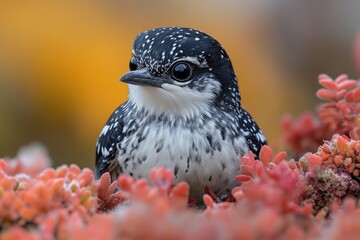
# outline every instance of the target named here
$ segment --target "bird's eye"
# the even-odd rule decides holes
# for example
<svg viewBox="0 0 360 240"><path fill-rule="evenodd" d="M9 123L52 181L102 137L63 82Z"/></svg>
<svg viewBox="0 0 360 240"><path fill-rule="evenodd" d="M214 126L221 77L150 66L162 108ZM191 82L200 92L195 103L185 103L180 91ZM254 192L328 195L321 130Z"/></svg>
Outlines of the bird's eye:
<svg viewBox="0 0 360 240"><path fill-rule="evenodd" d="M129 66L130 71L133 71L138 69L138 65L137 61L135 57L133 57L130 59Z"/></svg>
<svg viewBox="0 0 360 240"><path fill-rule="evenodd" d="M192 73L192 71L191 67L188 63L182 62L178 62L180 63L176 63L171 69L173 78L177 81L183 82L188 80L190 77Z"/></svg>

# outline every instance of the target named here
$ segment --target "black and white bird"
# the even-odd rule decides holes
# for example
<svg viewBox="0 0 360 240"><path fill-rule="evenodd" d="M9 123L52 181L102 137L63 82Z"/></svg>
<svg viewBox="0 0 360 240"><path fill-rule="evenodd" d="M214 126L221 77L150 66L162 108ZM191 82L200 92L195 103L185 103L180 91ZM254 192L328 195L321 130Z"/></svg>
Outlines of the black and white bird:
<svg viewBox="0 0 360 240"><path fill-rule="evenodd" d="M249 113L242 108L237 79L228 55L219 43L210 36L195 29L173 27L169 28L158 28L140 33L135 39L130 62L130 71L124 74L120 80L129 86L129 99L115 110L100 133L96 147L96 178L109 171L114 181L121 173L138 178L147 178L151 169L160 166L174 170L174 182L185 181L190 184L190 195L196 199L201 199L206 185L218 195L225 194L237 184L235 178L240 172L240 158L251 150L256 155L266 142L264 135Z"/></svg>

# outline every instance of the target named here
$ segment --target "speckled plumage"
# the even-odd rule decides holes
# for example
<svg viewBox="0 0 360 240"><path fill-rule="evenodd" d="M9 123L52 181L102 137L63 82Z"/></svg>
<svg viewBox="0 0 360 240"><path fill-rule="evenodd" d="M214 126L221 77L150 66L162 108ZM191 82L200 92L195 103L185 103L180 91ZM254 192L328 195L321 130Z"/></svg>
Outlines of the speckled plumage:
<svg viewBox="0 0 360 240"><path fill-rule="evenodd" d="M197 30L176 27L152 29L139 34L135 40L132 55L136 69L125 74L121 80L129 84L129 100L115 110L101 132L96 147L96 176L100 177L102 173L109 171L114 180L121 172L136 178L148 177L151 168L161 166L173 169L175 176L175 182L186 181L190 184L190 194L196 199L201 199L205 186L210 187L216 194L223 194L236 185L235 176L239 174L240 157L247 154L250 149L257 155L262 145L266 143L265 137L250 115L241 106L241 101L236 78L229 57L219 43L211 37ZM185 65L189 77L185 79L177 79L174 70L179 63Z"/></svg>

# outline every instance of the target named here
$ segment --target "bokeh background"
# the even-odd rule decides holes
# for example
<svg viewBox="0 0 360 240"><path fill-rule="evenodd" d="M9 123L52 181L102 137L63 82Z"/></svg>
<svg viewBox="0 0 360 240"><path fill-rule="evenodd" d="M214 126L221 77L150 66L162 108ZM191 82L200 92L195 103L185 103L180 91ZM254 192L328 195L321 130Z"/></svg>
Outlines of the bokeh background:
<svg viewBox="0 0 360 240"><path fill-rule="evenodd" d="M199 29L214 37L224 46L231 58L238 77L244 106L253 115L268 137L270 144L275 144L280 135L280 118L285 113L297 115L306 110L314 110L318 101L314 94L317 89L317 74L326 73L334 77L341 73L348 73L353 79L358 77L354 62L354 41L360 26L360 0L294 0L290 1L280 0L267 1L263 0L234 0L216 1L212 0L152 1L114 1L4 1L0 2L0 156L15 156L18 148L35 141L43 143L47 147L55 166L65 163L76 163L82 167L93 167L96 139L103 125L113 110L127 98L127 86L117 80L127 71L133 40L137 33L154 27L171 26L185 26Z"/></svg>

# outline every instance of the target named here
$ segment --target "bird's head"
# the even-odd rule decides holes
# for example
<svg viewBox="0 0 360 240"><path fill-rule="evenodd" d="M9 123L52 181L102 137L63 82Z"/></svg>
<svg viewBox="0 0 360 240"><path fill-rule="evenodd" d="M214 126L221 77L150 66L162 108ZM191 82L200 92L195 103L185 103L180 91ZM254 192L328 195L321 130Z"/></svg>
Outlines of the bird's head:
<svg viewBox="0 0 360 240"><path fill-rule="evenodd" d="M135 40L130 61L130 71L126 73L121 77L121 81L129 84L129 100L134 103L137 107L158 114L177 115L189 117L195 116L203 111L207 108L216 107L220 107L224 110L233 110L240 107L240 96L237 84L237 80L234 73L231 62L226 52L217 41L208 35L197 30L186 28L172 27L174 28L158 28L143 32L138 35Z"/></svg>

